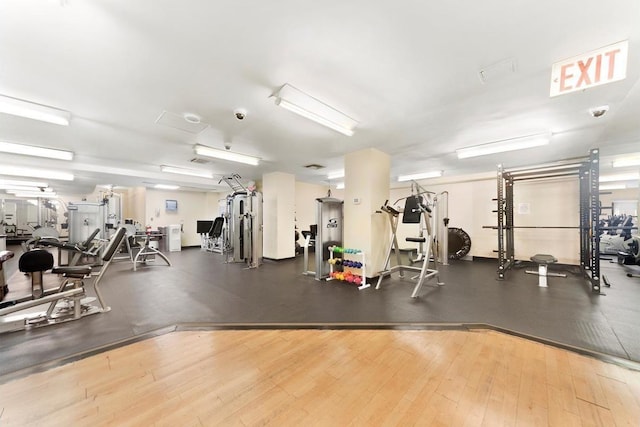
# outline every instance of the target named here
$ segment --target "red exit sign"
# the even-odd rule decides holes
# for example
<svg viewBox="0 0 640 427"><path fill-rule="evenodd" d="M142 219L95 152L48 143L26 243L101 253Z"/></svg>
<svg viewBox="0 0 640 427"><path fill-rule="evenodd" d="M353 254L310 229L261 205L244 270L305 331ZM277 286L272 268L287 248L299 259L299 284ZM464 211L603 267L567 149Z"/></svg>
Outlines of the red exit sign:
<svg viewBox="0 0 640 427"><path fill-rule="evenodd" d="M609 83L625 79L627 67L628 41L624 41L558 62L552 65L550 96L552 97Z"/></svg>

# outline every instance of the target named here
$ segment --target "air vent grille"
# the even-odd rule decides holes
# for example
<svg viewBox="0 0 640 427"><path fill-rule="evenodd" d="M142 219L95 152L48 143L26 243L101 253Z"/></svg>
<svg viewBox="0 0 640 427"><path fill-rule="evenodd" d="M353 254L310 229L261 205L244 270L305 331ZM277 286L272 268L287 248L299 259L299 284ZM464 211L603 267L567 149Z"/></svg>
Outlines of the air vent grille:
<svg viewBox="0 0 640 427"><path fill-rule="evenodd" d="M190 160L191 163L202 164L206 164L210 163L210 161L206 159L195 157Z"/></svg>
<svg viewBox="0 0 640 427"><path fill-rule="evenodd" d="M308 164L310 165L305 165L304 167L309 169L316 170L322 169L325 168L324 166L316 164Z"/></svg>

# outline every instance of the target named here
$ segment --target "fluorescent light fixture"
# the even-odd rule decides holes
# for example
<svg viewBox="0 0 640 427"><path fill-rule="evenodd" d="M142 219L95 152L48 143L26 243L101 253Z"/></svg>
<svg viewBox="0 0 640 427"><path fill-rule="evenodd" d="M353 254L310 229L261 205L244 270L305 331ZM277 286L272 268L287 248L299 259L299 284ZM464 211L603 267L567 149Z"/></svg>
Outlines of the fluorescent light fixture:
<svg viewBox="0 0 640 427"><path fill-rule="evenodd" d="M343 182L341 182L336 184L336 189L344 189L345 187L345 183Z"/></svg>
<svg viewBox="0 0 640 427"><path fill-rule="evenodd" d="M333 171L335 172L328 173L327 178L330 180L344 178L345 174L345 171L343 170L339 170L341 171Z"/></svg>
<svg viewBox="0 0 640 427"><path fill-rule="evenodd" d="M635 155L623 159L617 160L613 162L613 167L625 167L640 166L640 157L639 155Z"/></svg>
<svg viewBox="0 0 640 427"><path fill-rule="evenodd" d="M216 149L201 145L195 145L195 153L203 156L215 158L257 166L260 162L260 158L256 157L233 152L225 150Z"/></svg>
<svg viewBox="0 0 640 427"><path fill-rule="evenodd" d="M527 136L508 139L480 145L460 149L456 150L458 159L462 159L498 153L523 149L535 147L549 144L550 140L550 134L537 134Z"/></svg>
<svg viewBox="0 0 640 427"><path fill-rule="evenodd" d="M69 112L55 108L18 99L2 95L0 95L0 113L4 113L55 124L69 126L71 115Z"/></svg>
<svg viewBox="0 0 640 427"><path fill-rule="evenodd" d="M348 136L352 136L354 132L354 128L358 125L358 122L341 112L292 86L285 83L275 95L275 104L286 109L341 133Z"/></svg>
<svg viewBox="0 0 640 427"><path fill-rule="evenodd" d="M426 179L430 178L434 178L442 176L442 171L432 171L430 172L422 173L407 175L402 175L398 176L398 182Z"/></svg>
<svg viewBox="0 0 640 427"><path fill-rule="evenodd" d="M600 191L607 190L612 190L625 189L627 188L625 184L608 184L606 185L600 185L599 188Z"/></svg>
<svg viewBox="0 0 640 427"><path fill-rule="evenodd" d="M24 155L42 157L63 160L73 160L73 153L69 151L45 148L0 141L0 152L10 153Z"/></svg>
<svg viewBox="0 0 640 427"><path fill-rule="evenodd" d="M178 185L157 184L156 184L155 183L154 188L158 189L171 190L176 190L180 188Z"/></svg>
<svg viewBox="0 0 640 427"><path fill-rule="evenodd" d="M31 191L35 192L39 191L48 192L53 192L53 188L43 188L32 186L20 186L10 185L12 186L4 185L0 184L0 189L7 191L26 191L31 192Z"/></svg>
<svg viewBox="0 0 640 427"><path fill-rule="evenodd" d="M57 171L35 168L30 168L4 165L0 165L0 175L21 176L40 178L49 179L70 181L74 181L74 176L72 173Z"/></svg>
<svg viewBox="0 0 640 427"><path fill-rule="evenodd" d="M636 172L631 172L633 173L629 173L610 175L603 175L599 176L599 182L613 182L617 181L640 180L640 173Z"/></svg>
<svg viewBox="0 0 640 427"><path fill-rule="evenodd" d="M46 193L38 192L28 192L24 191L10 192L8 191L7 193L11 194L16 197L39 198L50 198L57 197L57 194L55 193L50 192Z"/></svg>
<svg viewBox="0 0 640 427"><path fill-rule="evenodd" d="M48 187L48 184L45 182L36 181L32 181L12 180L0 179L0 185L5 186L20 186L37 187L39 188L44 187Z"/></svg>
<svg viewBox="0 0 640 427"><path fill-rule="evenodd" d="M164 165L161 165L160 168L162 172L172 173L177 174L192 176L207 178L213 178L213 173L209 171L182 168Z"/></svg>

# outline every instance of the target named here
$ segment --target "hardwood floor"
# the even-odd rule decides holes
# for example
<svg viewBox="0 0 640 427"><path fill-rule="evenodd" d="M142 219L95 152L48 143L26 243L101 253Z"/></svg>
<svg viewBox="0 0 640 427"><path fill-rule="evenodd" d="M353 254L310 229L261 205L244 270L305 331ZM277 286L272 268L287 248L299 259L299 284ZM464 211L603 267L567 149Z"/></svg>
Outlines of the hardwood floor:
<svg viewBox="0 0 640 427"><path fill-rule="evenodd" d="M176 332L133 344L0 385L0 426L82 426L86 425L151 426L246 426L251 425L388 426L513 426L545 425L562 426L640 426L640 373L560 349L492 331L323 330L220 330Z"/></svg>

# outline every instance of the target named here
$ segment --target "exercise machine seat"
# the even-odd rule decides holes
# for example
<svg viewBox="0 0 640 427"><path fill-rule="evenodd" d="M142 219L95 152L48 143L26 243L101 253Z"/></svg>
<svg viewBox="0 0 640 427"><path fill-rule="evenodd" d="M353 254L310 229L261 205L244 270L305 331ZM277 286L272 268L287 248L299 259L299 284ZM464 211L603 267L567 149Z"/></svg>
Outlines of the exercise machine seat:
<svg viewBox="0 0 640 427"><path fill-rule="evenodd" d="M42 298L44 295L43 272L52 268L54 264L54 259L52 254L43 249L36 249L23 253L19 259L19 271L27 273L31 273L32 299L37 299Z"/></svg>
<svg viewBox="0 0 640 427"><path fill-rule="evenodd" d="M538 265L538 271L525 271L526 273L531 274L536 274L539 276L539 280L538 287L548 287L547 282L547 276L562 277L566 277L566 274L554 273L548 273L548 265L558 262L557 258L552 255L546 254L537 254L530 257L530 260Z"/></svg>
<svg viewBox="0 0 640 427"><path fill-rule="evenodd" d="M48 270L52 268L54 264L54 259L52 254L43 249L36 249L24 253L19 259L19 270L26 273L39 272Z"/></svg>
<svg viewBox="0 0 640 427"><path fill-rule="evenodd" d="M555 263L559 260L552 255L544 254L536 254L530 258L531 261L536 263L539 264L550 264Z"/></svg>

